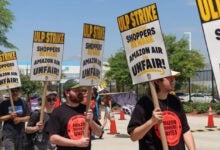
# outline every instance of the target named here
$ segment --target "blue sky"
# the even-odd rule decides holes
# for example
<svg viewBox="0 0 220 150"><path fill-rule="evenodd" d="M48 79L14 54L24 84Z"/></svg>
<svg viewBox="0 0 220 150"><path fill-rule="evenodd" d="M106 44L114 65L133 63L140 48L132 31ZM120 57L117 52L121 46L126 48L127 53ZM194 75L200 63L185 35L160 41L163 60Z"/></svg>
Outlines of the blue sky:
<svg viewBox="0 0 220 150"><path fill-rule="evenodd" d="M191 44L192 48L197 50L206 55L208 54L200 21L199 15L195 1L196 0L127 0L10 0L11 5L8 7L13 13L16 19L13 23L12 29L7 34L8 40L14 44L19 48L17 55L19 60L31 61L32 49L33 33L35 30L57 32L64 32L65 36L64 53L63 60L68 61L79 61L81 54L83 24L87 23L99 25L106 27L104 54L104 60L115 54L123 45L117 22L117 17L136 9L155 3L156 3L159 14L160 25L163 33L175 35L178 38L185 36L184 32L191 32L192 38ZM0 48L4 51L11 51L10 49Z"/></svg>

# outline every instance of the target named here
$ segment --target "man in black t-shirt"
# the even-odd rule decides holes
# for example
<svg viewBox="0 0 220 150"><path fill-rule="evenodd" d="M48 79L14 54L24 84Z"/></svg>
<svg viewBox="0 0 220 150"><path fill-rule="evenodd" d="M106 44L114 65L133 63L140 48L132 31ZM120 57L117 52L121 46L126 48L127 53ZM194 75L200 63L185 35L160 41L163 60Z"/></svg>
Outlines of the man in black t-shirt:
<svg viewBox="0 0 220 150"><path fill-rule="evenodd" d="M139 150L163 150L160 133L159 132L158 122L162 121L163 123L167 141L167 143L169 150L185 150L185 145L190 150L195 150L195 145L193 137L189 127L185 113L179 98L173 95L169 94L170 91L174 90L174 83L175 77L181 73L172 71L172 75L161 79L158 79L154 81L160 108L154 108L154 104L153 104L151 96L144 96L138 101L132 114L131 119L128 125L127 129L129 134L132 141L139 141Z"/></svg>
<svg viewBox="0 0 220 150"><path fill-rule="evenodd" d="M79 83L74 80L69 80L64 83L63 88L63 92L64 96L66 99L66 103L63 104L59 107L55 109L51 115L47 125L45 129L50 135L50 142L57 145L57 150L91 150L91 140L90 136L92 131L95 135L99 136L102 134L102 130L100 126L96 124L94 120L93 119L93 113L90 109L86 114L86 107L85 105L81 103L83 99L82 89L79 85ZM88 136L84 136L86 120L87 118L89 121L89 125Z"/></svg>
<svg viewBox="0 0 220 150"><path fill-rule="evenodd" d="M23 100L19 97L20 92L20 88L13 88L11 90L13 102L14 104L15 112L12 111L12 108L9 99L3 101L0 105L0 121L4 121L3 130L3 143L5 150L24 150L23 145L25 142L25 130L24 132L25 126L25 122L27 122L29 120L30 116L30 111L27 102Z"/></svg>

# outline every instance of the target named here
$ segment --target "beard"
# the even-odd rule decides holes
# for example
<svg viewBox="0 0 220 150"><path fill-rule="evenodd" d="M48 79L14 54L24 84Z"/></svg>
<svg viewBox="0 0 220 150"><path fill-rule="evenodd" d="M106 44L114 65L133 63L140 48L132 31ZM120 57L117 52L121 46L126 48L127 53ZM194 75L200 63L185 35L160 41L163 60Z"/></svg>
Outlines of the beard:
<svg viewBox="0 0 220 150"><path fill-rule="evenodd" d="M79 103L83 101L83 94L81 93L78 94L73 96L71 94L70 97L69 97L71 102L75 103Z"/></svg>

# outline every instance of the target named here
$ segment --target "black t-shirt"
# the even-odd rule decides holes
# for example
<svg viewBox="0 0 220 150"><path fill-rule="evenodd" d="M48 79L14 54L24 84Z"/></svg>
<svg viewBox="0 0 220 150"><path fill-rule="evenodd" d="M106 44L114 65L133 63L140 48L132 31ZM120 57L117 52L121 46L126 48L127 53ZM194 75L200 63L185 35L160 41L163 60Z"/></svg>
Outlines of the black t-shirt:
<svg viewBox="0 0 220 150"><path fill-rule="evenodd" d="M80 103L78 107L71 107L65 104L65 103L59 107L53 111L53 112L51 115L47 125L45 128L45 130L51 134L57 134L63 137L75 140L82 138L84 134L85 122L85 118L84 113L86 110L86 106ZM90 142L89 147L85 148L73 147L65 147L57 145L57 150L90 150L91 148L91 139ZM89 137L91 132L89 129Z"/></svg>
<svg viewBox="0 0 220 150"><path fill-rule="evenodd" d="M29 142L30 146L37 145L41 145L41 147L45 149L53 147L50 143L49 140L49 135L46 131L45 133L45 129L44 127L42 131L38 131L34 133L29 134L25 134L27 135L28 144ZM40 118L40 110L36 110L32 112L31 111L31 115L29 120L27 126L32 126L30 127L36 126L37 122L39 122ZM44 112L44 125L45 127L47 123L51 114L52 113L48 113Z"/></svg>
<svg viewBox="0 0 220 150"><path fill-rule="evenodd" d="M12 119L10 119L4 122L3 131L3 136L6 137L14 138L15 136L20 135L22 138L25 135L24 128L25 123L23 122L16 124L15 125ZM20 98L18 99L20 100L14 101L14 107L18 117L22 117L29 116L30 114L29 108L27 102L26 102ZM10 102L10 100L5 100L0 103L0 116L8 115L8 114L12 112L12 108Z"/></svg>
<svg viewBox="0 0 220 150"><path fill-rule="evenodd" d="M168 144L169 150L185 150L185 145L183 137L183 133L184 133L190 130L189 126L187 122L186 116L181 103L179 99L175 96L169 94L166 100L159 100L159 104L161 109L163 112L163 123L166 136ZM127 128L129 134L137 127L143 124L152 117L152 112L154 108L153 103L150 97L146 96L143 96L137 103L134 110ZM158 125L155 125L154 127L150 129L148 133L141 139L139 141L139 150L163 150L159 132Z"/></svg>

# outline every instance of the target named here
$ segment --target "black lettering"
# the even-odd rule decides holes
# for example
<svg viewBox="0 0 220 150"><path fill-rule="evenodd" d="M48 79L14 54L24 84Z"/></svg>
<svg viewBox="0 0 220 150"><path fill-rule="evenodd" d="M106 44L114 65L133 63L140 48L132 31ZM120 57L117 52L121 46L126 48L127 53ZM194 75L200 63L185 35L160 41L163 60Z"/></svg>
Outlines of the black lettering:
<svg viewBox="0 0 220 150"><path fill-rule="evenodd" d="M215 32L216 37L217 35L216 39L219 40L220 40L220 29L216 29Z"/></svg>

